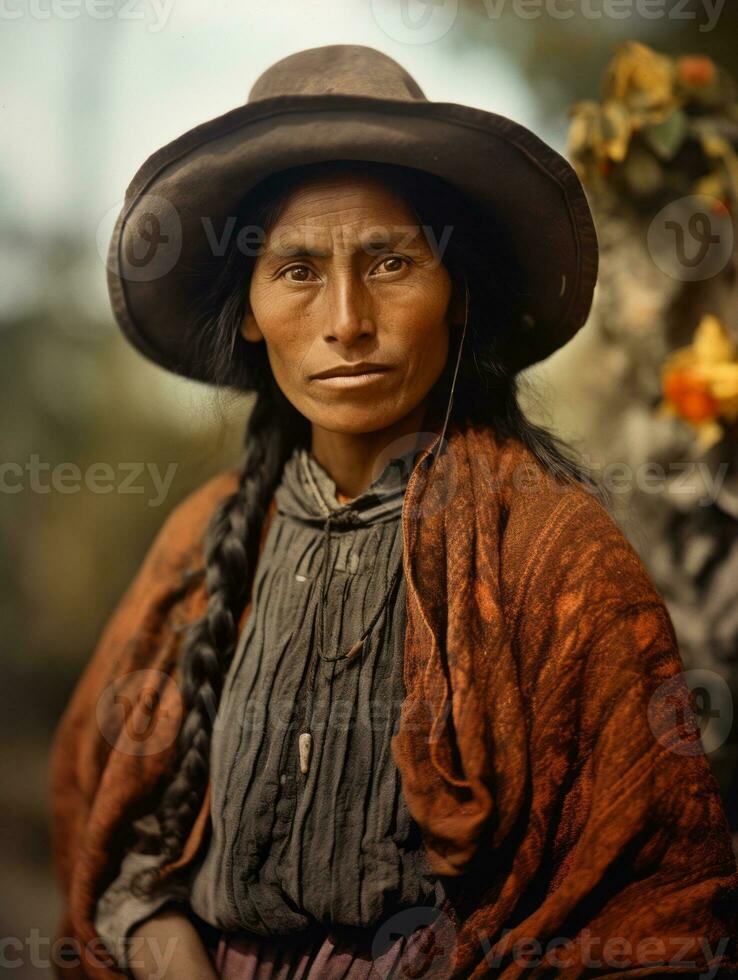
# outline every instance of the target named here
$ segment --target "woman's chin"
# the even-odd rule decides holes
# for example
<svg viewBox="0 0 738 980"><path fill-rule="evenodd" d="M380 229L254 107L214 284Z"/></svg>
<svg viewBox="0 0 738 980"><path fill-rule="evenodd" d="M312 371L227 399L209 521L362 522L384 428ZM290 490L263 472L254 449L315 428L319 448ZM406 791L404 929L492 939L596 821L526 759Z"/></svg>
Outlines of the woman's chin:
<svg viewBox="0 0 738 980"><path fill-rule="evenodd" d="M314 426L330 431L350 435L358 435L390 428L408 413L404 411L391 410L385 406L380 406L368 400L362 405L357 398L349 404L343 400L331 405L322 404L317 410L312 405L310 410L302 412Z"/></svg>

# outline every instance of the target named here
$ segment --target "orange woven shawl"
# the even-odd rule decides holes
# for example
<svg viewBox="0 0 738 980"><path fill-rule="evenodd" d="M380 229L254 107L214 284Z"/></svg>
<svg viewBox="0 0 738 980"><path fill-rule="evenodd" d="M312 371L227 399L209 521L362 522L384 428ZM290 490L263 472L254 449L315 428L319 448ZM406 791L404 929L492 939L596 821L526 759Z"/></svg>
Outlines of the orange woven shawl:
<svg viewBox="0 0 738 980"><path fill-rule="evenodd" d="M407 488L403 512L407 614L404 672L407 692L393 748L409 810L420 826L433 865L455 888L445 949L432 952L436 977L542 976L558 962L556 976L634 976L738 968L736 906L738 871L718 787L690 720L691 702L669 615L637 555L605 510L586 489L557 484L519 442L501 443L487 427L454 428L432 476L417 464ZM171 513L106 628L57 729L51 760L54 858L66 908L58 935L74 937L80 965L57 970L58 975L110 979L121 974L108 965L93 925L96 898L116 872L122 834L162 779L182 714L176 680L182 625L203 612L206 600L202 581L183 587L182 572L202 564L202 533L214 507L236 486L237 472L231 469L208 482ZM179 866L192 860L205 836L210 813L207 795Z"/></svg>

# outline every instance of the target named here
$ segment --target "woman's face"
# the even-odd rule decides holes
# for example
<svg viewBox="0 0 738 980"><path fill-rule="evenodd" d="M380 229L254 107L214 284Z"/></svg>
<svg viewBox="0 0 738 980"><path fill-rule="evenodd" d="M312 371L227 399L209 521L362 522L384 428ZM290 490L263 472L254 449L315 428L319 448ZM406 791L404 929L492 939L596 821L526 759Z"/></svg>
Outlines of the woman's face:
<svg viewBox="0 0 738 980"><path fill-rule="evenodd" d="M458 320L458 308L449 309L453 289L448 272L426 239L412 211L389 186L375 180L341 175L312 181L291 192L279 220L267 234L255 264L250 288L249 307L242 326L242 334L248 341L265 341L270 365L280 389L296 409L317 426L335 432L358 434L387 428L406 416L422 403L444 368L449 350L449 317ZM316 378L317 374L339 370L355 372L363 361L382 366L384 370L351 378Z"/></svg>

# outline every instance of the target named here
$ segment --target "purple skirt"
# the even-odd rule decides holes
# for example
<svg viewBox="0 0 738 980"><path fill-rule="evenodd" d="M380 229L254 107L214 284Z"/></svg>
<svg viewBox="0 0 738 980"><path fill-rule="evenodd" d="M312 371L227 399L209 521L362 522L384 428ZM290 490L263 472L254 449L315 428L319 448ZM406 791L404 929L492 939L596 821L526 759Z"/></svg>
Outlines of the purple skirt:
<svg viewBox="0 0 738 980"><path fill-rule="evenodd" d="M386 980L405 977L426 978L443 976L439 969L437 938L432 925L402 936L378 949L373 931L333 929L322 933L314 931L277 937L267 937L247 932L221 933L213 952L216 969L222 980Z"/></svg>

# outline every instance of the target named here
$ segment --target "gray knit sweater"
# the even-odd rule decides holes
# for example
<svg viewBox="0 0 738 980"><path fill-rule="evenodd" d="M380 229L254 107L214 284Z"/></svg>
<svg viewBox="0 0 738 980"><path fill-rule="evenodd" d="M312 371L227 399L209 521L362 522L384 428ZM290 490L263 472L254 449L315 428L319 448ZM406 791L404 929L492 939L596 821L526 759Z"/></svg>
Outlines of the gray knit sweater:
<svg viewBox="0 0 738 980"><path fill-rule="evenodd" d="M297 932L316 922L370 928L405 906L442 904L443 884L431 873L416 824L407 812L390 746L404 693L402 674L405 621L405 584L401 572L402 547L401 510L409 465L390 464L363 494L343 506L337 501L335 483L308 450L298 448L288 461L276 492L277 510L267 535L254 580L253 603L226 679L214 727L210 761L212 829L204 858L150 899L138 899L128 890L132 874L156 861L156 856L130 851L96 907L96 929L121 966L126 969L129 932L165 905L181 901L206 922L225 931L246 930L266 936ZM304 728L305 698L316 647L322 649L315 676L311 718L312 748L308 773L300 772L297 737ZM341 659L375 618L360 655L348 661ZM153 814L136 823L142 832L155 826ZM319 609L324 594L321 644ZM391 590L393 572L400 572Z"/></svg>

